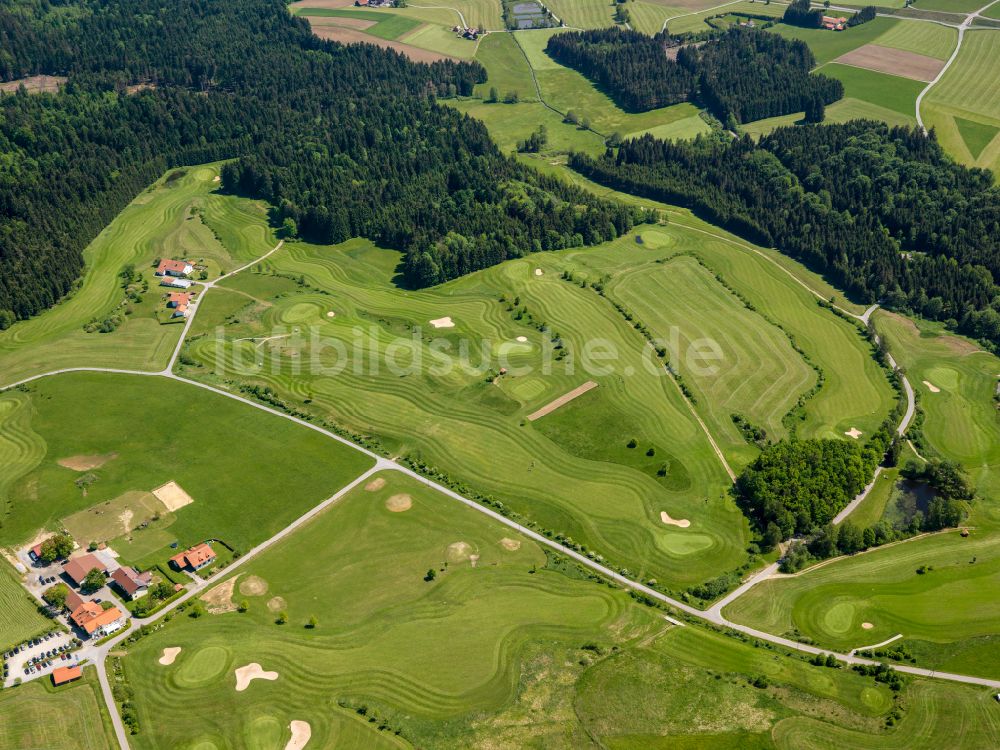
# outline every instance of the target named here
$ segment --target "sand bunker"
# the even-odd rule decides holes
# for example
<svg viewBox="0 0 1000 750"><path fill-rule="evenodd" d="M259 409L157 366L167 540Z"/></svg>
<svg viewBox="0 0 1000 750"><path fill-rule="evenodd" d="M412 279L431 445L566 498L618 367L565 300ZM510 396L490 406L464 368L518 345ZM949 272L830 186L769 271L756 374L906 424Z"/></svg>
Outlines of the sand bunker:
<svg viewBox="0 0 1000 750"><path fill-rule="evenodd" d="M510 551L517 551L521 545L521 541L508 538L502 538L499 543L505 550Z"/></svg>
<svg viewBox="0 0 1000 750"><path fill-rule="evenodd" d="M855 427L850 428L852 429L843 434L853 439L857 440L863 433Z"/></svg>
<svg viewBox="0 0 1000 750"><path fill-rule="evenodd" d="M261 596L267 592L268 588L268 583L264 579L254 575L250 575L240 582L239 587L240 593L247 596Z"/></svg>
<svg viewBox="0 0 1000 750"><path fill-rule="evenodd" d="M528 340L526 336L518 336L516 339L517 342L522 343L526 343Z"/></svg>
<svg viewBox="0 0 1000 750"><path fill-rule="evenodd" d="M378 477L369 482L365 485L364 489L369 492L375 492L383 488L386 484L386 480L382 477Z"/></svg>
<svg viewBox="0 0 1000 750"><path fill-rule="evenodd" d="M274 612L279 612L287 607L287 602L281 596L276 596L267 601L267 605L266 605L269 611Z"/></svg>
<svg viewBox="0 0 1000 750"><path fill-rule="evenodd" d="M311 737L311 727L308 722L297 720L292 720L289 726L291 733L291 737L285 747L285 750L302 750L309 741Z"/></svg>
<svg viewBox="0 0 1000 750"><path fill-rule="evenodd" d="M177 656L182 651L181 647L167 647L164 648L161 656L158 661L159 665L168 666L173 664Z"/></svg>
<svg viewBox="0 0 1000 750"><path fill-rule="evenodd" d="M449 545L446 551L446 558L449 563L459 563L470 559L473 554L473 549L471 545L462 541L458 541Z"/></svg>
<svg viewBox="0 0 1000 750"><path fill-rule="evenodd" d="M152 494L164 504L168 511L175 511L193 502L193 498L189 495L174 481L170 481L156 489L152 490Z"/></svg>
<svg viewBox="0 0 1000 750"><path fill-rule="evenodd" d="M923 383L928 389L932 393L939 393L940 389L928 381L923 379Z"/></svg>
<svg viewBox="0 0 1000 750"><path fill-rule="evenodd" d="M105 464L119 455L116 451L108 454L88 455L80 455L64 458L57 461L58 465L76 471L88 471L102 467Z"/></svg>
<svg viewBox="0 0 1000 750"><path fill-rule="evenodd" d="M863 622L861 625L862 629L869 630L874 628L873 624L869 622Z"/></svg>
<svg viewBox="0 0 1000 750"><path fill-rule="evenodd" d="M412 499L410 495L406 494L399 494L389 497L385 502L385 507L392 512L404 512L408 510L412 507Z"/></svg>
<svg viewBox="0 0 1000 750"><path fill-rule="evenodd" d="M213 588L199 598L207 605L206 610L213 615L236 611L237 607L232 600L233 593L237 579L233 578Z"/></svg>
<svg viewBox="0 0 1000 750"><path fill-rule="evenodd" d="M454 322L450 316L440 318L431 320L428 322L435 328L451 328L455 326Z"/></svg>
<svg viewBox="0 0 1000 750"><path fill-rule="evenodd" d="M539 276L543 275L543 271L541 268L537 268L533 271L535 276Z"/></svg>
<svg viewBox="0 0 1000 750"><path fill-rule="evenodd" d="M217 182L215 183L221 182L221 176L219 175L217 175L213 177L213 182Z"/></svg>
<svg viewBox="0 0 1000 750"><path fill-rule="evenodd" d="M331 318L335 317L336 313L333 311L328 311L326 314L327 317Z"/></svg>
<svg viewBox="0 0 1000 750"><path fill-rule="evenodd" d="M261 679L273 681L278 679L278 673L273 671L264 671L259 663L254 662L242 667L235 669L236 683L236 691L241 692L245 690L254 679Z"/></svg>
<svg viewBox="0 0 1000 750"><path fill-rule="evenodd" d="M673 525L682 528L686 528L690 526L690 521L686 519L672 519L667 512L661 510L660 516L661 520L664 524Z"/></svg>

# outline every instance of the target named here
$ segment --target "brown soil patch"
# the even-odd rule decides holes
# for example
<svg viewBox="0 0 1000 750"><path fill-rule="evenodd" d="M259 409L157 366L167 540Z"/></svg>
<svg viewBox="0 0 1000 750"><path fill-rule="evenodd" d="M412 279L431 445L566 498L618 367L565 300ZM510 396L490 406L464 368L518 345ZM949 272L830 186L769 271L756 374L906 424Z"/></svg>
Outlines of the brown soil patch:
<svg viewBox="0 0 1000 750"><path fill-rule="evenodd" d="M408 510L412 507L412 497L407 494L398 494L390 497L385 501L385 507L392 512L404 512Z"/></svg>
<svg viewBox="0 0 1000 750"><path fill-rule="evenodd" d="M520 549L521 541L508 538L502 538L499 543L505 550L510 551L516 551Z"/></svg>
<svg viewBox="0 0 1000 750"><path fill-rule="evenodd" d="M269 611L274 612L279 612L287 607L287 602L281 596L276 596L267 601L267 605L266 605Z"/></svg>
<svg viewBox="0 0 1000 750"><path fill-rule="evenodd" d="M268 583L264 579L254 575L250 575L241 581L239 585L239 590L241 594L248 596L262 596L268 591Z"/></svg>
<svg viewBox="0 0 1000 750"><path fill-rule="evenodd" d="M364 30L376 25L377 22L368 19L349 17L312 17L305 15L313 26L328 27L340 27Z"/></svg>
<svg viewBox="0 0 1000 750"><path fill-rule="evenodd" d="M445 60L458 60L449 56L423 49L397 41L382 39L365 33L356 29L313 24L312 32L320 38L345 44L358 43L368 43L384 48L392 49L404 55L414 62L421 62L428 63Z"/></svg>
<svg viewBox="0 0 1000 750"><path fill-rule="evenodd" d="M127 95L131 95L146 90L157 90L157 84L150 82L144 82L142 83L128 85L125 90Z"/></svg>
<svg viewBox="0 0 1000 750"><path fill-rule="evenodd" d="M682 528L688 528L691 522L687 519L673 519L666 511L661 511L660 516L662 523L675 526Z"/></svg>
<svg viewBox="0 0 1000 750"><path fill-rule="evenodd" d="M199 598L207 605L206 610L213 615L236 611L238 606L232 601L236 580L237 579L233 578L213 588Z"/></svg>
<svg viewBox="0 0 1000 750"><path fill-rule="evenodd" d="M168 666L173 664L177 656L182 651L181 647L167 647L164 648L161 656L158 661L159 665Z"/></svg>
<svg viewBox="0 0 1000 750"><path fill-rule="evenodd" d="M118 452L113 452L107 454L85 455L80 455L64 458L57 461L58 465L78 472L87 471L100 468L110 461L118 457Z"/></svg>
<svg viewBox="0 0 1000 750"><path fill-rule="evenodd" d="M446 558L449 563L460 563L469 560L473 555L473 547L463 541L459 541L448 545L446 552Z"/></svg>
<svg viewBox="0 0 1000 750"><path fill-rule="evenodd" d="M290 722L289 728L291 733L291 737L287 743L284 750L302 750L310 740L311 736L311 725L307 722L298 720L294 720Z"/></svg>
<svg viewBox="0 0 1000 750"><path fill-rule="evenodd" d="M339 9L343 8L354 7L354 0L300 0L290 4L289 7L292 11L303 7L323 9Z"/></svg>
<svg viewBox="0 0 1000 750"><path fill-rule="evenodd" d="M526 418L530 421L534 421L548 414L590 390L597 387L597 383L591 380L572 390L549 403L531 414Z"/></svg>
<svg viewBox="0 0 1000 750"><path fill-rule="evenodd" d="M367 483L364 487L365 491L371 492L375 492L382 489L386 484L386 480L382 477L378 477Z"/></svg>
<svg viewBox="0 0 1000 750"><path fill-rule="evenodd" d="M12 81L0 83L0 91L12 93L17 91L22 84L29 93L56 93L66 82L68 78L59 76L36 75Z"/></svg>
<svg viewBox="0 0 1000 750"><path fill-rule="evenodd" d="M261 679L273 681L278 679L278 673L274 671L264 671L259 663L254 662L239 668L235 669L236 683L236 691L241 692L245 690L254 679Z"/></svg>
<svg viewBox="0 0 1000 750"><path fill-rule="evenodd" d="M933 80L943 67L946 62L917 53L871 44L867 44L838 57L835 62L925 82Z"/></svg>
<svg viewBox="0 0 1000 750"><path fill-rule="evenodd" d="M193 498L187 493L173 480L156 489L152 490L152 494L164 504L168 511L175 511L193 502Z"/></svg>

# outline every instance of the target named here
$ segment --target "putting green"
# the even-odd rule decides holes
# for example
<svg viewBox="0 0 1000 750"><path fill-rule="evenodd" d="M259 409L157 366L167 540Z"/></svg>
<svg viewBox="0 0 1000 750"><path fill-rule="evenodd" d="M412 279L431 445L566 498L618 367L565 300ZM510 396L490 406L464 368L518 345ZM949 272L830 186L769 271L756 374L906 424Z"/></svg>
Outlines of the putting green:
<svg viewBox="0 0 1000 750"><path fill-rule="evenodd" d="M959 386L959 372L953 368L941 365L928 368L925 373L926 379L935 386L943 391L955 391Z"/></svg>
<svg viewBox="0 0 1000 750"><path fill-rule="evenodd" d="M683 531L663 531L656 534L656 542L658 547L669 554L676 556L685 556L703 552L714 546L714 540L708 535Z"/></svg>
<svg viewBox="0 0 1000 750"><path fill-rule="evenodd" d="M181 656L181 662L179 668L175 671L174 680L180 687L199 687L212 682L217 679L225 672L231 661L231 654L229 650L220 646L206 646L187 657Z"/></svg>
<svg viewBox="0 0 1000 750"><path fill-rule="evenodd" d="M856 604L852 601L839 601L828 608L823 616L823 622L826 630L835 635L841 635L846 633L851 630L856 614Z"/></svg>
<svg viewBox="0 0 1000 750"><path fill-rule="evenodd" d="M244 734L248 750L270 750L284 746L282 742L287 731L286 726L276 717L270 714L265 714L254 717L248 724Z"/></svg>

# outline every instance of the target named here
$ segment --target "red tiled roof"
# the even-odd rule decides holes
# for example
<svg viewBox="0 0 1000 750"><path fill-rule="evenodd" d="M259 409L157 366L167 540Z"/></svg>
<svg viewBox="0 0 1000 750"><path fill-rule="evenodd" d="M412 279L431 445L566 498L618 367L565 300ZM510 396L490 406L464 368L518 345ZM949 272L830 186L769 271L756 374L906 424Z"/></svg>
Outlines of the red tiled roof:
<svg viewBox="0 0 1000 750"><path fill-rule="evenodd" d="M105 565L94 555L88 553L69 560L64 566L64 571L78 586L82 583L88 573L94 569L105 570Z"/></svg>
<svg viewBox="0 0 1000 750"><path fill-rule="evenodd" d="M71 612L80 607L86 600L79 594L72 590L68 590L66 598L65 607Z"/></svg>
<svg viewBox="0 0 1000 750"><path fill-rule="evenodd" d="M157 273L165 273L170 272L181 273L185 273L185 271L191 265L185 261L166 259L162 259L157 269Z"/></svg>
<svg viewBox="0 0 1000 750"><path fill-rule="evenodd" d="M214 559L216 555L210 546L206 543L201 543L189 549L170 558L170 561L182 568L188 566L196 568Z"/></svg>
<svg viewBox="0 0 1000 750"><path fill-rule="evenodd" d="M183 305L188 304L191 298L191 293L174 292L169 294L168 300L168 304Z"/></svg>
<svg viewBox="0 0 1000 750"><path fill-rule="evenodd" d="M133 568L128 566L122 566L114 571L111 576L112 580L130 596L134 594L141 588L147 587L151 580L151 572L140 573Z"/></svg>
<svg viewBox="0 0 1000 750"><path fill-rule="evenodd" d="M82 605L70 615L71 620L89 634L93 634L96 630L117 620L123 616L118 608L113 606L104 611L99 604L89 601Z"/></svg>
<svg viewBox="0 0 1000 750"><path fill-rule="evenodd" d="M78 679L82 676L82 668L79 666L72 666L68 667L59 667L52 672L52 682L57 686L73 680Z"/></svg>

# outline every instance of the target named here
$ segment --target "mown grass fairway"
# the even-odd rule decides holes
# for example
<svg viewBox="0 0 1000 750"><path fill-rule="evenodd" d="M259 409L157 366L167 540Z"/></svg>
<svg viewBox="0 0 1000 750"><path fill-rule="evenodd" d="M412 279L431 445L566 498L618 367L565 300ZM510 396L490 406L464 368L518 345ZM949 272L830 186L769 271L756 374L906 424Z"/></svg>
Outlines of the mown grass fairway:
<svg viewBox="0 0 1000 750"><path fill-rule="evenodd" d="M56 689L41 682L35 682L0 692L0 750L24 750L28 748L44 748L48 750L99 750L113 747L115 742L93 667L87 667L81 681Z"/></svg>
<svg viewBox="0 0 1000 750"><path fill-rule="evenodd" d="M274 388L285 401L325 416L359 434L377 435L390 453L425 461L497 497L544 528L565 534L646 577L689 585L743 560L744 521L724 492L729 480L675 387L650 365L646 341L600 297L558 278L575 256L614 259L635 242L631 239L599 249L540 255L495 267L430 290L404 293L390 283L399 255L357 240L333 248L288 244L265 263L267 269L306 280L292 295L281 277L246 272L224 284L257 297L256 302L231 296L206 297L203 312L209 325L228 315L225 349L232 355L254 345L236 340L291 332L292 325L316 340L277 340L260 350L262 364L239 377ZM599 400L638 434L657 437L660 459L691 479L669 489L649 474L596 457L577 457L539 432L538 423L522 424L527 415L590 378L580 360L595 338L610 342L621 354L609 371L594 378L601 384ZM206 367L184 369L186 374L220 383L231 376L221 372L213 344L195 338L188 353ZM430 347L436 338L451 342L453 354L462 338L471 344L469 367L438 370ZM550 332L543 334L498 299L516 297ZM556 332L574 356L543 370ZM607 441L602 419L585 418L583 429L598 441ZM663 527L660 511L693 521L690 529ZM492 382L486 368L529 368ZM434 330L428 322L444 316L452 317L455 328ZM389 356L406 368L402 374L385 368ZM675 543L684 536L698 538L698 545ZM358 335L363 338L364 359L354 347ZM370 355L381 364L377 371L366 364ZM616 452L618 445L603 445L602 453ZM196 319L193 336L205 330Z"/></svg>
<svg viewBox="0 0 1000 750"><path fill-rule="evenodd" d="M914 115L916 98L926 84L924 82L836 63L829 63L819 68L817 72L841 80L844 85L845 96L867 102L891 110L908 117Z"/></svg>
<svg viewBox="0 0 1000 750"><path fill-rule="evenodd" d="M20 322L0 334L0 387L25 377L67 366L96 366L156 370L165 366L180 333L180 325L160 325L153 312L161 306L161 289L153 281L141 307L112 333L84 333L83 326L94 318L103 319L124 299L118 274L128 263L152 277L149 265L154 258L187 255L207 258L211 267L228 270L261 255L275 244L261 203L216 193L217 164L178 170L174 170L137 197L84 251L86 269L79 289L55 307L28 321ZM207 226L223 239L220 245Z"/></svg>
<svg viewBox="0 0 1000 750"><path fill-rule="evenodd" d="M12 647L53 627L52 621L39 613L37 604L22 587L20 577L6 561L0 561L0 652Z"/></svg>
<svg viewBox="0 0 1000 750"><path fill-rule="evenodd" d="M11 463L1 463L11 501L3 521L3 544L22 543L42 528L61 528L60 519L132 492L147 492L173 479L195 500L172 514L174 521L167 527L166 520L134 533L136 551L125 536L77 540L82 546L91 541L110 541L126 560L150 563L165 560L168 542L179 540L181 548L214 537L245 551L336 491L370 466L370 458L292 423L199 388L160 378L87 373L55 376L31 383L27 392L15 391L0 396L0 407L31 415L5 430L10 445L25 445ZM57 464L68 456L118 454L99 468L78 472ZM156 534L156 553L151 555L143 534ZM85 496L77 481L88 482Z"/></svg>

